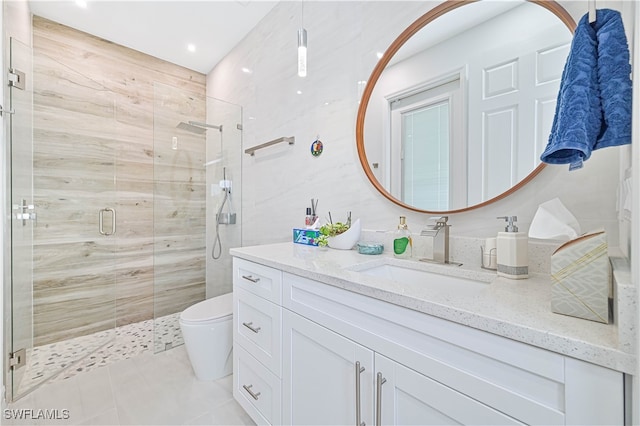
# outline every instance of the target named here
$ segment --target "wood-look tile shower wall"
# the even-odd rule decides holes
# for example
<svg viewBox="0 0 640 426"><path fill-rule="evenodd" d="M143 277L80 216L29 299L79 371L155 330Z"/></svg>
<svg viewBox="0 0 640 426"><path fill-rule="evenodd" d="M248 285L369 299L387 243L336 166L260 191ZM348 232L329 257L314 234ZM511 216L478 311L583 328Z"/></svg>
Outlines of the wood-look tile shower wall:
<svg viewBox="0 0 640 426"><path fill-rule="evenodd" d="M205 121L206 104L204 75L38 17L33 18L34 73L34 194L38 214L34 237L34 347L147 319L179 311L205 297L205 177L203 165L205 158L204 136L195 136L174 127L181 121ZM98 210L109 207L117 211L117 232L112 236L99 235ZM111 214L104 214L104 231L111 231ZM180 149L172 150L172 136L180 138Z"/></svg>

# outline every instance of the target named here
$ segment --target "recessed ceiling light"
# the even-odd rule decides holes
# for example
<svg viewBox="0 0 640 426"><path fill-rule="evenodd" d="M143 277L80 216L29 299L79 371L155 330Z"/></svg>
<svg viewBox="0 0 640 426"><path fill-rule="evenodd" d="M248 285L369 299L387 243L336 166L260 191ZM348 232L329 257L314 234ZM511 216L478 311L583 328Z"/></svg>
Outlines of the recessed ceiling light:
<svg viewBox="0 0 640 426"><path fill-rule="evenodd" d="M296 93L299 95L302 94L302 91L298 90L297 91Z"/></svg>
<svg viewBox="0 0 640 426"><path fill-rule="evenodd" d="M191 43L187 45L187 50L190 52L195 52L196 50L196 46L193 44Z"/></svg>
<svg viewBox="0 0 640 426"><path fill-rule="evenodd" d="M243 73L250 74L252 73L252 70L246 67L244 67L241 69Z"/></svg>
<svg viewBox="0 0 640 426"><path fill-rule="evenodd" d="M87 2L84 0L75 0L75 2L78 7L85 8L87 7Z"/></svg>

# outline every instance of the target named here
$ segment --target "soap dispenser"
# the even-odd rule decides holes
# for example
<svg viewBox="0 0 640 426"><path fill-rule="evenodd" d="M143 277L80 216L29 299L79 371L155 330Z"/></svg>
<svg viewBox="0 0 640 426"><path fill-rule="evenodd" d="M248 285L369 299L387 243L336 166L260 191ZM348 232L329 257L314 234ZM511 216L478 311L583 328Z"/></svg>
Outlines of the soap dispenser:
<svg viewBox="0 0 640 426"><path fill-rule="evenodd" d="M397 230L394 236L393 246L394 252L394 256L400 258L410 258L412 255L412 241L411 234L406 223L406 216L400 216L400 222L398 226Z"/></svg>
<svg viewBox="0 0 640 426"><path fill-rule="evenodd" d="M497 219L504 219L507 223L504 232L498 232L497 237L497 275L513 279L521 279L528 278L528 237L526 233L522 232L518 232L518 228L515 224L517 220L517 216L504 216Z"/></svg>

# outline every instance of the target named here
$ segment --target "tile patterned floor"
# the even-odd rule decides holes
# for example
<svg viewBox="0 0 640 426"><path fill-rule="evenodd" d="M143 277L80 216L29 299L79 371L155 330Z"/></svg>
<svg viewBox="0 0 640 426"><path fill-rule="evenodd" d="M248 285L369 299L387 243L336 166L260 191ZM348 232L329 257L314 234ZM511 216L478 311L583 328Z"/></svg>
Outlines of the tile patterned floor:
<svg viewBox="0 0 640 426"><path fill-rule="evenodd" d="M182 345L183 341L179 325L179 313L151 320L144 321L93 334L55 343L33 348L27 350L27 365L19 389L19 394L23 394L45 380L53 381L70 378L79 373L88 371L150 351L152 347L155 353L164 351L165 349Z"/></svg>
<svg viewBox="0 0 640 426"><path fill-rule="evenodd" d="M46 384L8 407L3 414L2 424L11 425L254 425L252 421L232 397L232 376L209 382L196 380L183 346L157 354L148 351L128 359L114 362L104 367L83 372L67 379ZM45 411L38 410L44 410L58 420L37 419L38 415L44 415ZM11 418L21 414L30 417L21 419L7 418L7 413Z"/></svg>

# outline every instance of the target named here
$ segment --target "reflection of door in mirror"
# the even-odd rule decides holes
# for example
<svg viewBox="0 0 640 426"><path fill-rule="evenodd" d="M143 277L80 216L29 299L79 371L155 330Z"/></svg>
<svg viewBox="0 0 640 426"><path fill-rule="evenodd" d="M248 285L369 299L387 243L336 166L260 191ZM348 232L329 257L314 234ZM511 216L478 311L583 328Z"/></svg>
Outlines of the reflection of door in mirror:
<svg viewBox="0 0 640 426"><path fill-rule="evenodd" d="M387 145L390 169L385 172L390 177L389 186L393 195L405 203L426 210L449 210L451 206L457 204L452 198L465 194L465 180L460 178L466 176L465 159L457 158L455 153L464 152L462 133L462 105L460 89L460 74L455 74L393 97L389 99L390 143Z"/></svg>
<svg viewBox="0 0 640 426"><path fill-rule="evenodd" d="M569 44L564 38L566 30L549 21L545 9L526 4L494 19L496 26L506 20L525 23L526 37L515 37L513 42L501 41L502 35L494 32L492 27L478 27L476 31L491 48L486 48L479 54L469 56L468 99L468 148L469 152L468 205L473 205L492 198L508 190L526 177L540 162L539 158L545 148L552 124L563 64L568 54Z"/></svg>

